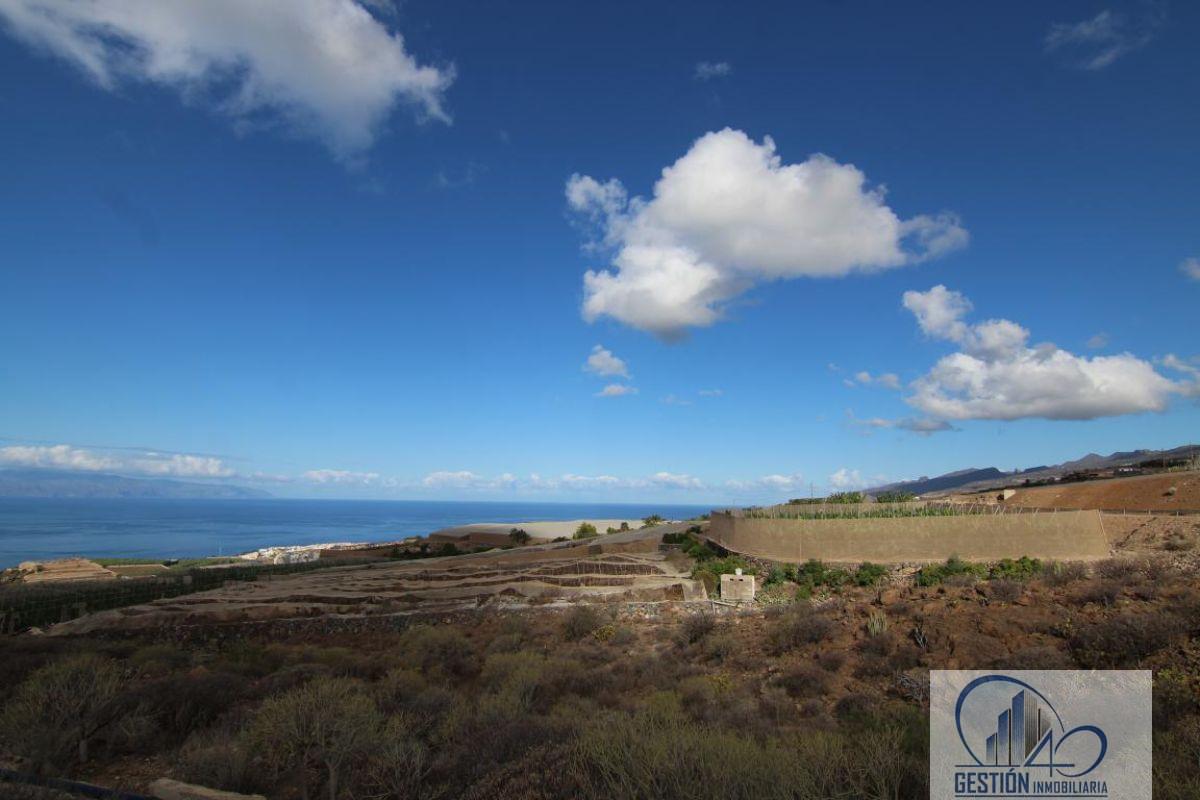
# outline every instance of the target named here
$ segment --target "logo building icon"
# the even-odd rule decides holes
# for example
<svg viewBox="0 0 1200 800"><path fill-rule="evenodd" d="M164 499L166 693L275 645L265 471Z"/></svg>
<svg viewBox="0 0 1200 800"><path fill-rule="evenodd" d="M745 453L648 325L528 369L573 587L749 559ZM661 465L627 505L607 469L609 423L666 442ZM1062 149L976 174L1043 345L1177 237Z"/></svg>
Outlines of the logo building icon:
<svg viewBox="0 0 1200 800"><path fill-rule="evenodd" d="M1022 766L1028 761L1051 730L1051 723L1048 712L1044 714L1043 709L1031 693L1023 689L1012 696L1011 707L998 714L996 731L986 739L986 764L993 766Z"/></svg>

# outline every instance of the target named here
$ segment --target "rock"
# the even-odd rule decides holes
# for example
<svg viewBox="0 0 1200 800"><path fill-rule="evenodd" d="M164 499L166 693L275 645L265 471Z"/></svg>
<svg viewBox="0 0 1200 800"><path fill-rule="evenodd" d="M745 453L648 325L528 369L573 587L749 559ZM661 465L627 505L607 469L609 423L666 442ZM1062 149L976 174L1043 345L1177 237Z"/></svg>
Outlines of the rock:
<svg viewBox="0 0 1200 800"><path fill-rule="evenodd" d="M212 789L184 783L167 778L160 778L150 784L149 791L152 796L161 800L267 800L263 795L250 795Z"/></svg>

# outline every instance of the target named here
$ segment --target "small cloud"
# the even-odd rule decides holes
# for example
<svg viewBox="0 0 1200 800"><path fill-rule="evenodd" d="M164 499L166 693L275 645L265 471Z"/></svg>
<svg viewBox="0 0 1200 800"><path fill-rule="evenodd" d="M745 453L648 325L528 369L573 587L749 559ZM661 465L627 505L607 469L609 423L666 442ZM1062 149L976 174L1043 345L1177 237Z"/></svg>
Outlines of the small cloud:
<svg viewBox="0 0 1200 800"><path fill-rule="evenodd" d="M706 81L729 76L732 72L732 66L727 62L714 62L702 61L695 64L694 77L697 80Z"/></svg>
<svg viewBox="0 0 1200 800"><path fill-rule="evenodd" d="M371 485L379 482L381 477L378 473L328 469L317 469L304 472L301 476L303 480L313 483L339 485Z"/></svg>
<svg viewBox="0 0 1200 800"><path fill-rule="evenodd" d="M865 484L858 470L843 467L829 476L828 485L832 488L840 490L862 488Z"/></svg>
<svg viewBox="0 0 1200 800"><path fill-rule="evenodd" d="M1104 69L1121 57L1149 44L1166 16L1160 8L1152 5L1149 12L1144 15L1133 18L1106 9L1089 19L1073 23L1054 23L1043 40L1046 53L1065 52L1078 68L1093 71Z"/></svg>
<svg viewBox="0 0 1200 800"><path fill-rule="evenodd" d="M1179 268L1182 274L1186 277L1194 281L1200 281L1200 258L1194 257L1186 259L1180 263Z"/></svg>
<svg viewBox="0 0 1200 800"><path fill-rule="evenodd" d="M1107 346L1109 342L1109 335L1103 331L1094 335L1087 340L1086 346L1091 349L1101 349Z"/></svg>
<svg viewBox="0 0 1200 800"><path fill-rule="evenodd" d="M602 377L617 377L630 378L626 362L598 343L593 348L584 365L584 370Z"/></svg>
<svg viewBox="0 0 1200 800"><path fill-rule="evenodd" d="M858 371L854 377L854 381L861 385L872 385L881 386L888 389L897 390L901 388L900 379L895 373L884 373L877 376L872 376L868 371ZM854 382L847 380L843 382L849 386L853 386Z"/></svg>
<svg viewBox="0 0 1200 800"><path fill-rule="evenodd" d="M908 417L897 419L892 419L877 417L860 419L855 417L852 411L847 410L847 416L851 425L868 430L891 429L908 431L921 436L927 436L940 432L955 431L959 430L946 421L927 417Z"/></svg>
<svg viewBox="0 0 1200 800"><path fill-rule="evenodd" d="M634 394L638 393L637 388L628 385L613 383L605 386L601 391L596 393L595 396L600 397L616 397Z"/></svg>
<svg viewBox="0 0 1200 800"><path fill-rule="evenodd" d="M456 173L439 170L435 175L433 183L436 188L443 190L451 190L465 187L474 184L478 178L484 171L482 167L473 163L468 163L461 171Z"/></svg>
<svg viewBox="0 0 1200 800"><path fill-rule="evenodd" d="M698 391L698 395L702 397L718 397L723 396L723 390L719 389L703 389Z"/></svg>
<svg viewBox="0 0 1200 800"><path fill-rule="evenodd" d="M650 482L656 485L669 488L684 489L699 489L704 487L703 482L699 479L689 475L683 474L676 474L663 471L654 474L650 479Z"/></svg>
<svg viewBox="0 0 1200 800"><path fill-rule="evenodd" d="M678 396L674 394L670 394L662 398L662 403L669 405L689 406L692 405L692 401Z"/></svg>

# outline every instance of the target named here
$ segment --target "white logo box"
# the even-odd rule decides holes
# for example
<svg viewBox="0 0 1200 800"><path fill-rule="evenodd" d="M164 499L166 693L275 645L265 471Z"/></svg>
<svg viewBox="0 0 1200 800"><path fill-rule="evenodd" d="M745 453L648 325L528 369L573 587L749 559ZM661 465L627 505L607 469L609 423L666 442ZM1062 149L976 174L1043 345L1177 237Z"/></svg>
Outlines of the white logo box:
<svg viewBox="0 0 1200 800"><path fill-rule="evenodd" d="M930 800L995 799L1150 800L1152 791L1152 678L1149 670L930 670Z"/></svg>

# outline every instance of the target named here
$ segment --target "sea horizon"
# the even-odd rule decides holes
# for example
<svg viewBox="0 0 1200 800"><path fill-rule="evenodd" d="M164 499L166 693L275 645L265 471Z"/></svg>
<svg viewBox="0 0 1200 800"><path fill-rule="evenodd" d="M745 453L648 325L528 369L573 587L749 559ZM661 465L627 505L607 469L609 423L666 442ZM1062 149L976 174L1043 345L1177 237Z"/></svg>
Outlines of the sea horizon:
<svg viewBox="0 0 1200 800"><path fill-rule="evenodd" d="M170 499L148 498L0 498L0 569L15 566L20 562L80 556L98 558L186 558L236 555L266 547L293 546L331 542L377 542L425 535L442 528L481 522L521 522L567 520L582 518L637 519L654 514L678 520L709 512L715 506L699 504L416 500L270 498Z"/></svg>

